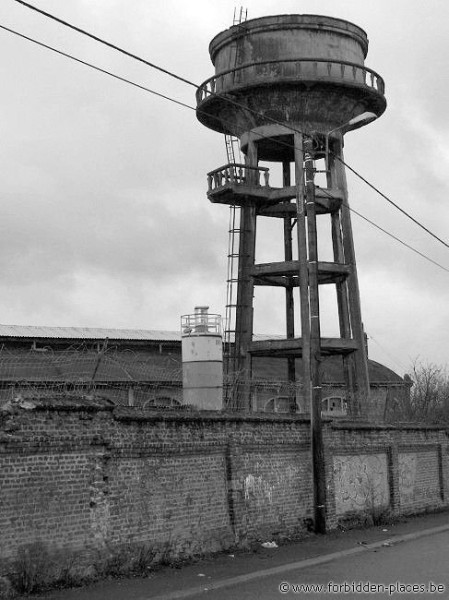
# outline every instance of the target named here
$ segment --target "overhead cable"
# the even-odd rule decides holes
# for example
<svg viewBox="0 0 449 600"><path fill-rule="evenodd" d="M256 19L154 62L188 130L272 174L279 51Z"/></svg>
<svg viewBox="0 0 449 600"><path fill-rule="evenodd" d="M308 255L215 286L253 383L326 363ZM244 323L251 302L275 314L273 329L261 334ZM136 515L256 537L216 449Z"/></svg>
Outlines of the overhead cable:
<svg viewBox="0 0 449 600"><path fill-rule="evenodd" d="M381 231L393 239L409 249L436 266L449 273L449 268L447 268L432 259L426 255L419 251L396 236L383 228L354 209L350 207L348 203L343 203L343 206L347 208L348 210L364 220L374 227ZM323 192L330 198L332 198L331 194L328 193L325 188L318 188Z"/></svg>
<svg viewBox="0 0 449 600"><path fill-rule="evenodd" d="M413 221L417 225L438 241L448 248L449 248L449 244L435 234L425 226L412 216L408 213L371 183L336 154L331 152L333 156L343 164L347 168L371 188L381 196L403 214Z"/></svg>
<svg viewBox="0 0 449 600"><path fill-rule="evenodd" d="M384 229L363 215L347 205L346 205L349 210L373 226L392 238L404 246L411 250L417 254L440 268L449 273L449 269L443 266L426 255L417 250L393 234Z"/></svg>
<svg viewBox="0 0 449 600"><path fill-rule="evenodd" d="M35 6L23 0L13 0L16 2L26 7L67 27L119 52L144 64L162 72L182 82L195 87L199 87L196 84L190 81L147 60L120 47L97 36L62 19Z"/></svg>
<svg viewBox="0 0 449 600"><path fill-rule="evenodd" d="M62 56L107 75L113 78L155 95L176 104L195 111L195 108L187 104L142 85L90 63L37 40L12 29L0 24L0 28L6 31Z"/></svg>

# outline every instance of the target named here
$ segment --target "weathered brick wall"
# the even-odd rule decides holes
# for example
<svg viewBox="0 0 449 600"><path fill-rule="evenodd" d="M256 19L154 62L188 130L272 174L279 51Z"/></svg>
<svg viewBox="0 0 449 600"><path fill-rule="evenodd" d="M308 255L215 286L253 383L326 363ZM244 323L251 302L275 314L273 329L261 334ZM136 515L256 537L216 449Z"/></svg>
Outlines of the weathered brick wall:
<svg viewBox="0 0 449 600"><path fill-rule="evenodd" d="M371 424L334 422L324 433L328 456L326 473L329 487L328 512L330 526L337 524L345 515L359 511L375 516L386 511L395 514L407 514L444 507L449 505L449 439L447 430L429 426L410 426L399 427Z"/></svg>
<svg viewBox="0 0 449 600"><path fill-rule="evenodd" d="M289 535L296 534L304 530L304 521L311 516L312 499L311 470L309 449L302 444L276 441L263 447L251 446L247 447L237 444L231 449L230 462L233 473L230 482L231 502L236 538L241 540L250 539L272 539L273 535Z"/></svg>
<svg viewBox="0 0 449 600"><path fill-rule="evenodd" d="M375 509L389 505L388 454L383 452L366 454L366 449L362 448L360 454L356 455L351 454L347 455L338 454L332 457L331 467L335 499L335 514L339 516L356 511L364 511L368 508ZM342 448L337 451L342 453Z"/></svg>
<svg viewBox="0 0 449 600"><path fill-rule="evenodd" d="M15 557L19 548L36 540L53 550L63 548L93 554L125 544L145 544L179 557L227 548L240 541L295 533L304 529L303 519L311 517L309 426L307 420L289 416L267 415L245 417L215 413L177 412L169 413L143 412L128 408L112 408L107 403L80 401L27 401L3 413L0 437L1 491L0 522L2 526L0 557L4 562Z"/></svg>
<svg viewBox="0 0 449 600"><path fill-rule="evenodd" d="M310 425L307 419L288 415L245 415L183 411L161 413L111 407L106 402L81 400L33 401L27 400L4 407L0 417L0 561L7 570L23 548L36 541L52 552L76 552L92 562L122 546L143 546L178 557L230 548L233 544L300 534L313 516L310 441ZM402 428L324 421L329 527L334 527L350 513L388 509L395 513L418 511L447 505L449 490L448 436L445 430L434 428Z"/></svg>

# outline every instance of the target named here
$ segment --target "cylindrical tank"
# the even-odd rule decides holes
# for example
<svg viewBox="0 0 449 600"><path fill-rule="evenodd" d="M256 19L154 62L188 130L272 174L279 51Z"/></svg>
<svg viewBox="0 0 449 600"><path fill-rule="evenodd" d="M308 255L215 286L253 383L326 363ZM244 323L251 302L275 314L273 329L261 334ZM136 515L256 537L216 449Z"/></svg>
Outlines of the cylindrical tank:
<svg viewBox="0 0 449 600"><path fill-rule="evenodd" d="M281 15L253 19L234 26L216 36L210 44L210 55L215 68L215 75L200 86L197 92L197 116L202 123L214 130L240 137L243 133L271 124L275 121L289 124L307 133L315 131L325 133L336 128L364 112L373 112L379 116L385 110L384 83L381 77L363 64L368 48L368 38L363 29L342 19L313 15Z"/></svg>
<svg viewBox="0 0 449 600"><path fill-rule="evenodd" d="M182 315L181 320L182 348L183 378L183 403L205 410L221 410L223 403L223 350L220 315L208 314L208 306L199 306L194 308L194 314Z"/></svg>

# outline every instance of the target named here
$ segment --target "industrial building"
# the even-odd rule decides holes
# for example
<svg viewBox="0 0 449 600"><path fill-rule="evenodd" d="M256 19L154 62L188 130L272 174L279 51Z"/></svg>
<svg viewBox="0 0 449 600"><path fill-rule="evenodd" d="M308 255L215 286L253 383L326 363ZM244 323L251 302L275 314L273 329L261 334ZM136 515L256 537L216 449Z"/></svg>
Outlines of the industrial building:
<svg viewBox="0 0 449 600"><path fill-rule="evenodd" d="M15 397L39 397L70 393L101 396L116 404L145 408L158 407L179 407L183 404L182 379L181 333L168 331L62 327L14 326L0 324L0 398L2 403ZM252 410L262 412L290 412L291 387L288 381L288 364L286 360L269 357L256 357L253 364ZM362 414L365 419L377 421L383 420L390 404L408 393L410 383L386 367L370 359L369 364L372 403L363 407ZM323 412L336 416L346 416L347 401L342 363L335 357L326 357L323 364ZM298 406L297 411L308 412L307 407ZM301 359L296 359L296 367L301 370ZM259 336L255 338L262 340L268 336Z"/></svg>

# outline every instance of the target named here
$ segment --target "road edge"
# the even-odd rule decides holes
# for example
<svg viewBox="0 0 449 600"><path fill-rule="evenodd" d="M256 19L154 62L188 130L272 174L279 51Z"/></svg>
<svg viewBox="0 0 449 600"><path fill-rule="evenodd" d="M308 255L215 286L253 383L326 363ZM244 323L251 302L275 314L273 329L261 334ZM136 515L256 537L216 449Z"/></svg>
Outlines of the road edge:
<svg viewBox="0 0 449 600"><path fill-rule="evenodd" d="M449 524L384 539L379 541L359 545L353 548L318 556L312 558L255 571L240 575L219 580L184 590L179 590L156 596L143 596L138 600L181 600L190 598L201 593L208 592L249 582L256 579L284 573L290 571L309 567L321 564L352 555L361 553L379 548L383 546L390 546L428 536L444 532L449 530Z"/></svg>

